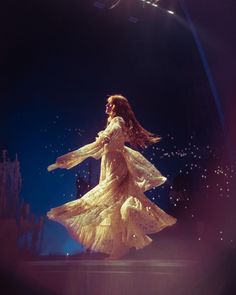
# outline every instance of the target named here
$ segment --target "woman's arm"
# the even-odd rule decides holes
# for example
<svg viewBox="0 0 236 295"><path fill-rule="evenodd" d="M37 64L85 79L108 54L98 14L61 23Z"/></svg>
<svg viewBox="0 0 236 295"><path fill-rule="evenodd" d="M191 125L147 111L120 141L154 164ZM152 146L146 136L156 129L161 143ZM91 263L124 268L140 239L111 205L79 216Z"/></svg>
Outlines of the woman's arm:
<svg viewBox="0 0 236 295"><path fill-rule="evenodd" d="M118 117L114 117L106 128L105 130L99 132L97 137L95 141L80 148L74 151L68 153L59 157L56 159L56 163L53 164L48 166L48 171L51 171L60 168L70 169L77 165L89 157L94 157L92 158L99 159L103 155L104 151L104 148L111 140L113 136L114 138L121 129L121 127L120 123L122 118Z"/></svg>

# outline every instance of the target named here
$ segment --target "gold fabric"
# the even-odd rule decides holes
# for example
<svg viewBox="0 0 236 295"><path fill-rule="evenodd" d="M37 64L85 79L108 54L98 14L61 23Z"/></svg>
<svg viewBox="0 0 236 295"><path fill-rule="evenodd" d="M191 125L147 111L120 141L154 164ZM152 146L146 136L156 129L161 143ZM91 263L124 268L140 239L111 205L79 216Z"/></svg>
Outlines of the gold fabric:
<svg viewBox="0 0 236 295"><path fill-rule="evenodd" d="M165 183L166 179L142 154L124 145L128 140L126 129L123 118L119 117L114 117L105 130L99 132L95 141L82 147L77 150L57 158L56 163L48 167L48 171L58 168L64 168L69 169L77 165L87 158L92 157L96 159L101 159L101 166L99 184L89 191L81 198L67 203L52 209L47 213L48 218L58 222L65 226L74 239L86 247L96 251L106 253L112 256L120 257L132 247L140 249L150 244L152 240L147 234L156 233L168 226L175 224L177 219L169 215L151 201L145 196L144 192Z"/></svg>

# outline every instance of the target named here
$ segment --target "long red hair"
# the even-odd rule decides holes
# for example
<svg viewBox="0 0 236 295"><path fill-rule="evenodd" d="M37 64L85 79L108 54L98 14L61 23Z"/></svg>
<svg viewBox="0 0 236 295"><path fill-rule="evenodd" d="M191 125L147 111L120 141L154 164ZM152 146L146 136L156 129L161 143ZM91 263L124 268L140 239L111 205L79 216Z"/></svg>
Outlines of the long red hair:
<svg viewBox="0 0 236 295"><path fill-rule="evenodd" d="M117 95L112 95L108 97L107 102L113 105L112 113L112 117L117 116L119 116L123 118L125 122L125 124L130 141L131 146L136 148L139 147L144 148L151 144L159 142L162 138L148 131L142 127L136 118L134 113L127 99L123 96L119 94L115 94ZM107 125L109 122L108 120Z"/></svg>

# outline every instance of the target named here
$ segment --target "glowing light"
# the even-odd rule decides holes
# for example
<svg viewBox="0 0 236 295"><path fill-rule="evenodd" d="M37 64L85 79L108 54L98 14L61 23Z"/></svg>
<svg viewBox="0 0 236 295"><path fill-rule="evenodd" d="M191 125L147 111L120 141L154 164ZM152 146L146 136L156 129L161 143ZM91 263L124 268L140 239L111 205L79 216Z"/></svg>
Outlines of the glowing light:
<svg viewBox="0 0 236 295"><path fill-rule="evenodd" d="M151 0L153 1L147 0L139 0L145 4L147 4L152 6L156 8L160 8L159 7L157 3L158 2L160 1L158 0L153 0L155 1ZM175 13L174 12L170 10L166 10L168 13L174 15ZM121 1L116 2L118 3ZM169 134L168 135L169 137Z"/></svg>

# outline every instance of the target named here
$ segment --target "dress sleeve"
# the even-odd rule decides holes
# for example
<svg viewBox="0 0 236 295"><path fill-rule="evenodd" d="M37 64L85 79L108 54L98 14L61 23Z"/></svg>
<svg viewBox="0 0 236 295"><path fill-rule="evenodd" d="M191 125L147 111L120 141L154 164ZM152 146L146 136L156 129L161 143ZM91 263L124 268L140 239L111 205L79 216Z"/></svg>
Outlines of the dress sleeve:
<svg viewBox="0 0 236 295"><path fill-rule="evenodd" d="M96 140L101 141L105 144L111 144L111 142L116 140L118 136L122 133L123 129L124 121L122 117L118 117L118 116L113 118L105 130L99 132L97 137Z"/></svg>
<svg viewBox="0 0 236 295"><path fill-rule="evenodd" d="M80 148L74 151L68 153L57 158L55 163L47 167L49 172L55 169L60 168L70 169L77 165L89 157L93 157L93 158L97 159L101 158L103 154L107 151L108 146L110 146L112 142L114 142L117 137L122 131L122 125L125 121L120 117L114 117L106 128L105 130L98 132L97 136L95 141Z"/></svg>
<svg viewBox="0 0 236 295"><path fill-rule="evenodd" d="M126 146L123 154L126 160L127 165L130 173L134 181L140 189L144 192L161 185L167 180L167 178L161 174L161 172L150 162L139 152L132 149Z"/></svg>

